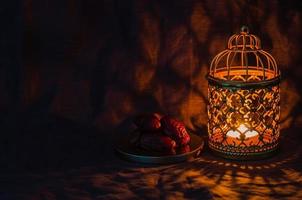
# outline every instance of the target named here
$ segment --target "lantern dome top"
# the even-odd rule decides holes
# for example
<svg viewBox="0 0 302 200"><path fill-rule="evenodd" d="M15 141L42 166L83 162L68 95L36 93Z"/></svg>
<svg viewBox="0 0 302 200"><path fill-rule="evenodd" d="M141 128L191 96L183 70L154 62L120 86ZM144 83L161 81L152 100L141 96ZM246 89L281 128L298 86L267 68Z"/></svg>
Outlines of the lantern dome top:
<svg viewBox="0 0 302 200"><path fill-rule="evenodd" d="M241 32L239 34L235 34L229 38L228 45L228 49L233 49L233 50L237 49L248 50L261 49L261 44L260 39L256 36L252 34L249 34L249 29L246 25L241 28Z"/></svg>
<svg viewBox="0 0 302 200"><path fill-rule="evenodd" d="M280 79L280 72L278 68L277 64L274 58L267 52L261 49L261 43L260 39L256 36L249 33L249 27L243 26L239 34L235 34L230 37L228 41L227 49L221 52L215 56L211 63L209 74L208 76L209 80L226 83L238 85L243 84L253 84L261 82L270 82L276 79Z"/></svg>

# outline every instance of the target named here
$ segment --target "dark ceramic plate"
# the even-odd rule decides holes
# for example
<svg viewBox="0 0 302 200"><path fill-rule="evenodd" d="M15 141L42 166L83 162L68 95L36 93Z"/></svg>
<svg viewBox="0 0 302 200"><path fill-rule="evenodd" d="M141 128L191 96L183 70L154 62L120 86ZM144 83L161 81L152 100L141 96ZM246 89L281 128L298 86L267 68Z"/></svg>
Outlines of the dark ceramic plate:
<svg viewBox="0 0 302 200"><path fill-rule="evenodd" d="M121 136L117 138L116 142L115 149L118 155L125 159L136 162L144 163L163 164L174 163L192 160L196 158L200 153L204 146L204 140L200 137L196 135L192 134L190 134L191 138L191 140L189 144L190 148L189 152L183 153L178 150L177 150L175 154L171 155L171 154L148 151L141 148L137 147L131 143L131 140L136 136L132 134L129 134L123 137Z"/></svg>

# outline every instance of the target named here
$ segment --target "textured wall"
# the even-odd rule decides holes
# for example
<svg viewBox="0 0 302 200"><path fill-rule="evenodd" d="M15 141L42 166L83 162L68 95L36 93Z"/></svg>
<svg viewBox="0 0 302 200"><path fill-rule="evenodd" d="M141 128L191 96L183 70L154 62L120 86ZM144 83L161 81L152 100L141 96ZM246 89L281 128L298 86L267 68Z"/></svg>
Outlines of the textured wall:
<svg viewBox="0 0 302 200"><path fill-rule="evenodd" d="M28 116L50 114L82 123L94 124L101 128L111 129L133 114L148 111L155 111L173 115L183 120L192 129L197 130L206 126L207 82L205 78L210 61L213 56L225 48L228 37L239 29L242 24L248 24L251 31L262 39L263 47L275 57L282 71L282 114L283 128L291 124L294 118L301 121L301 79L302 73L300 44L302 34L301 1L247 1L177 0L173 1L147 0L96 0L84 1L76 0L56 1L42 0L28 0L24 2L23 39L22 48L24 52L21 64L13 69L9 68L15 63L7 63L0 76L1 81L10 77L7 84L2 84L1 110L6 114L12 108Z"/></svg>

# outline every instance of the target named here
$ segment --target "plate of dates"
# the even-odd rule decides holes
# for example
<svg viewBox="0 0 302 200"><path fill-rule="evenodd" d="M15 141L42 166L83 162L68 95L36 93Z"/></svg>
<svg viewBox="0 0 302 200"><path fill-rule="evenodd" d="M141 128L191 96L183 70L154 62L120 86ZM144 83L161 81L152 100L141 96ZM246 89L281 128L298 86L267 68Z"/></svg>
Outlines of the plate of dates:
<svg viewBox="0 0 302 200"><path fill-rule="evenodd" d="M118 155L128 160L142 163L165 164L187 161L195 159L200 153L204 146L204 141L202 137L189 133L182 122L174 118L167 116L163 116L154 112L153 114L146 114L135 117L133 121L136 127L135 130L118 137L116 140L115 149Z"/></svg>

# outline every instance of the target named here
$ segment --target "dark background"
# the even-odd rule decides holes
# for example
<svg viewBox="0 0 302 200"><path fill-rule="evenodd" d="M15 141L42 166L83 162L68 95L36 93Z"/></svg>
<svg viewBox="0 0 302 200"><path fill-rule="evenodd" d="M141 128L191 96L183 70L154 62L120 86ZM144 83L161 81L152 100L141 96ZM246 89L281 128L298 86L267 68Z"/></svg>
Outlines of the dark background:
<svg viewBox="0 0 302 200"><path fill-rule="evenodd" d="M248 24L251 32L261 37L263 48L274 56L282 72L281 90L282 94L282 129L284 133L282 137L286 137L291 132L286 130L300 130L302 122L301 96L302 92L302 54L301 48L302 32L301 1L265 1L259 0L251 1L235 0L231 1L195 0L111 0L26 0L1 2L0 13L1 30L0 35L0 143L1 167L9 170L57 168L98 163L106 158L106 145L110 145L112 135L117 131L123 130L121 125L135 114L154 111L168 114L183 120L189 129L199 134L206 135L206 122L207 82L205 78L211 59L226 47L227 40L230 35L237 32L243 24Z"/></svg>

